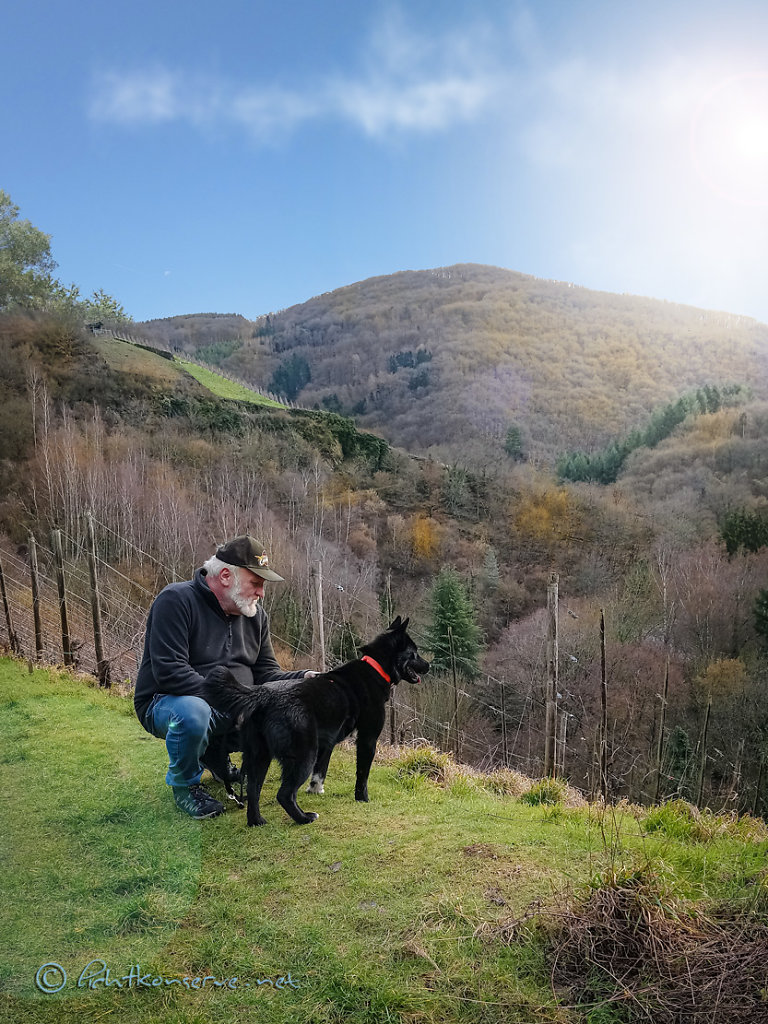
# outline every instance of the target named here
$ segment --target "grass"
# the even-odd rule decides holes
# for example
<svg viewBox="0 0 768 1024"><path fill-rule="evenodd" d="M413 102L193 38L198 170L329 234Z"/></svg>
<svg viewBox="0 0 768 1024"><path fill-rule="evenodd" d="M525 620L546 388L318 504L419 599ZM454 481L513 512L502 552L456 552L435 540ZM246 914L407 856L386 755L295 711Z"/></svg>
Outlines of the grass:
<svg viewBox="0 0 768 1024"><path fill-rule="evenodd" d="M126 373L140 375L160 385L171 385L177 382L184 374L188 374L217 397L275 408L286 408L282 404L266 397L242 385L229 380L216 372L179 358L166 359L137 345L113 339L107 336L95 336L91 341L113 369Z"/></svg>
<svg viewBox="0 0 768 1024"><path fill-rule="evenodd" d="M630 812L529 805L455 768L442 784L423 773L435 757L421 758L422 770L413 775L414 759L384 756L371 772L369 805L354 802L354 754L343 747L334 753L324 796L302 794L301 804L320 813L317 823L297 828L275 803L276 773L269 774L261 806L269 824L247 830L243 813L234 809L212 821L195 822L176 811L164 782L165 748L137 725L129 699L106 693L81 680L0 659L0 791L2 795L0 934L0 1017L10 1022L97 1021L115 1014L123 1022L265 1021L269 1024L384 1024L578 1022L588 1018L557 1003L550 989L545 946L534 934L517 943L499 940L505 923L567 888L588 890L596 875L653 859L682 897L755 901L768 850L765 842L719 833L704 845L656 831L647 835ZM103 960L113 981L128 976L134 965L159 982L153 987L76 984L87 963ZM69 978L61 992L45 995L35 987L35 973L49 961L63 967ZM198 989L185 987L183 978L210 978ZM234 987L211 988L215 980L235 979Z"/></svg>
<svg viewBox="0 0 768 1024"><path fill-rule="evenodd" d="M175 362L140 347L102 335L97 335L90 338L90 342L103 356L113 369L124 373L142 376L159 385L173 385L183 376L183 370Z"/></svg>
<svg viewBox="0 0 768 1024"><path fill-rule="evenodd" d="M213 371L174 356L174 363L179 366L215 395L222 398L275 408L286 408L283 404L276 401L248 388L244 385L234 382Z"/></svg>

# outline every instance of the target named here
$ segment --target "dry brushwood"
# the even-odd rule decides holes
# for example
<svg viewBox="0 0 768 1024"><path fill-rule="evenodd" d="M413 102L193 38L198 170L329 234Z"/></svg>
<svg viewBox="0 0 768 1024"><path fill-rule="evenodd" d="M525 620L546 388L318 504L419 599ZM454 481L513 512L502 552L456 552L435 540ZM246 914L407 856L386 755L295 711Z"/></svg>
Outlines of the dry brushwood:
<svg viewBox="0 0 768 1024"><path fill-rule="evenodd" d="M567 989L578 1006L622 1003L627 1022L651 1021L655 1024L731 1024L735 1021L768 1024L768 926L741 918L717 920L687 911L646 882L635 877L596 890L586 902L538 921L545 928L552 947L552 987Z"/></svg>

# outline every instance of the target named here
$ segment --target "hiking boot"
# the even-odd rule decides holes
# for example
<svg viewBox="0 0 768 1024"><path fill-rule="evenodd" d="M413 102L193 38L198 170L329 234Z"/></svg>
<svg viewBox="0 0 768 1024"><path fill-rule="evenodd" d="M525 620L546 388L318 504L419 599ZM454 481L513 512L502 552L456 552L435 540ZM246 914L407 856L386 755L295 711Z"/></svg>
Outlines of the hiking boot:
<svg viewBox="0 0 768 1024"><path fill-rule="evenodd" d="M174 797L176 803L179 808L192 817L198 819L205 819L217 816L224 811L224 806L216 800L200 785L194 785L190 787L173 787Z"/></svg>
<svg viewBox="0 0 768 1024"><path fill-rule="evenodd" d="M208 760L204 757L199 759L202 767L208 770L215 780L222 783L231 785L241 780L241 772L231 761L229 757L213 755Z"/></svg>

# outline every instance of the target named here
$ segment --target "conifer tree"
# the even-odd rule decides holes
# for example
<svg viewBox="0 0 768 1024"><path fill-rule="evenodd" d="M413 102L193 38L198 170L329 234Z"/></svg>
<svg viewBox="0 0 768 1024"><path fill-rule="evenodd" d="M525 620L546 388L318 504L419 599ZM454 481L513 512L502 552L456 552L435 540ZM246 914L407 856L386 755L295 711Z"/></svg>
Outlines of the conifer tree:
<svg viewBox="0 0 768 1024"><path fill-rule="evenodd" d="M521 432L519 427L513 424L508 428L504 444L504 449L507 455L515 461L521 460L524 458Z"/></svg>
<svg viewBox="0 0 768 1024"><path fill-rule="evenodd" d="M474 679L479 673L479 659L482 646L480 630L475 620L475 612L463 581L457 571L446 566L441 571L435 582L432 593L433 624L429 634L429 641L434 654L433 671L450 672L452 667L451 658L451 640L456 666L457 674L468 680Z"/></svg>
<svg viewBox="0 0 768 1024"><path fill-rule="evenodd" d="M688 734L681 726L676 725L667 742L668 773L670 781L674 787L673 794L684 798L690 796L690 783L693 776L693 748Z"/></svg>

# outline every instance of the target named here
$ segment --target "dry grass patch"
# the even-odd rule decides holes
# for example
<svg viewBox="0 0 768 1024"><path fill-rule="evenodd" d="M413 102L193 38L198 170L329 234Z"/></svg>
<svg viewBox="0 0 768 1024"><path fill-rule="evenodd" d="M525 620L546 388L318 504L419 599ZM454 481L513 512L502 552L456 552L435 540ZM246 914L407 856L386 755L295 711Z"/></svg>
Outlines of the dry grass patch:
<svg viewBox="0 0 768 1024"><path fill-rule="evenodd" d="M579 1004L621 1004L626 1021L652 1021L656 1024L739 1021L761 1024L768 1022L768 926L742 917L733 918L708 916L660 889L653 878L628 877L596 890L585 903L574 905L547 923L551 947L552 977L555 985L566 987Z"/></svg>
<svg viewBox="0 0 768 1024"><path fill-rule="evenodd" d="M496 924L487 921L475 934L485 941L500 941L508 945L525 944L536 936L545 941L553 989L567 1007L588 1012L588 1021L666 1024L730 1024L734 1021L768 1024L768 924L723 906L708 910L675 895L649 867L640 871L606 876L585 899L563 894L546 906L535 900L524 913Z"/></svg>

